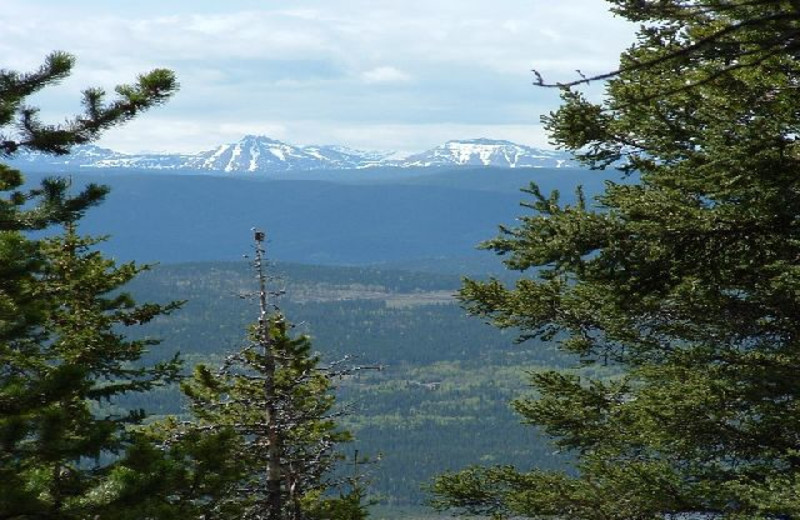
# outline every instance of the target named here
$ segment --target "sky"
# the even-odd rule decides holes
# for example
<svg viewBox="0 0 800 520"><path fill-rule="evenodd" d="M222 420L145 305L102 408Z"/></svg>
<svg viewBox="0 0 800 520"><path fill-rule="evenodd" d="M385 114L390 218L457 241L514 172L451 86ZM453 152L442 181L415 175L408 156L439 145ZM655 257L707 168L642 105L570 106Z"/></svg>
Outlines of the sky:
<svg viewBox="0 0 800 520"><path fill-rule="evenodd" d="M87 87L102 87L112 92L115 85L133 81L137 75L162 66L174 70L182 87L172 100L107 133L95 144L123 152L198 152L241 139L246 134L264 135L294 144L334 144L368 150L423 151L451 139L494 138L545 148L551 147L539 117L559 106L558 90L533 87L533 67L550 82L576 79L576 68L589 75L614 69L619 53L632 42L635 27L611 15L604 0L224 0L0 0L0 68L22 71L35 70L54 49L70 52L78 58L72 75L57 86L45 89L29 100L49 122L58 123L80 111L80 92ZM601 96L602 85L591 87L590 95Z"/></svg>

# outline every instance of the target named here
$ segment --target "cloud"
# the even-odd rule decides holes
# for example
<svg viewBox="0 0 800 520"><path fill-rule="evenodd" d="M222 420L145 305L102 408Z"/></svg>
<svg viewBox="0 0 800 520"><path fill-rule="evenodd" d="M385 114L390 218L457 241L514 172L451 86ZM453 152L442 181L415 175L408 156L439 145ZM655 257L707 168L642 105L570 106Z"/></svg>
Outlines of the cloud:
<svg viewBox="0 0 800 520"><path fill-rule="evenodd" d="M612 18L602 0L495 0L489 3L476 0L299 0L288 7L286 3L251 0L176 2L141 0L135 3L80 0L59 3L46 0L6 0L0 14L0 26L8 28L0 42L1 68L34 70L48 52L59 48L78 55L75 73L58 87L44 89L32 102L43 107L42 115L55 123L79 111L80 90L88 86L101 86L112 92L115 85L132 81L137 74L161 65L174 69L183 87L173 100L121 130L110 133L101 144L118 144L125 149L195 150L236 138L235 132L264 133L301 142L331 142L347 136L357 141L354 145L372 148L417 147L456 137L525 137L524 132L504 133L538 123L538 116L557 107L558 93L532 87L531 67L538 69L549 81L573 80L577 68L588 74L607 71L616 65L616 57L632 38L632 27ZM442 131L474 128L470 135L443 136Z"/></svg>
<svg viewBox="0 0 800 520"><path fill-rule="evenodd" d="M137 153L145 151L152 153L195 153L213 148L221 144L239 141L244 135L266 135L276 139L289 139L286 126L280 122L246 120L227 123L221 123L213 118L202 118L182 119L178 117L165 117L161 115L152 114L139 118L121 127L114 128L106 133L101 142L103 146L125 153ZM147 147L143 147L142 143L147 143Z"/></svg>
<svg viewBox="0 0 800 520"><path fill-rule="evenodd" d="M361 75L361 79L368 84L404 83L410 81L411 77L407 74L394 67L388 66L380 66L364 72Z"/></svg>
<svg viewBox="0 0 800 520"><path fill-rule="evenodd" d="M392 150L402 153L416 153L435 147L449 140L486 137L509 140L520 144L548 148L548 140L544 130L540 124L521 125L440 123L442 124L388 124L348 125L331 128L329 136L329 142L345 143L355 148L385 150Z"/></svg>

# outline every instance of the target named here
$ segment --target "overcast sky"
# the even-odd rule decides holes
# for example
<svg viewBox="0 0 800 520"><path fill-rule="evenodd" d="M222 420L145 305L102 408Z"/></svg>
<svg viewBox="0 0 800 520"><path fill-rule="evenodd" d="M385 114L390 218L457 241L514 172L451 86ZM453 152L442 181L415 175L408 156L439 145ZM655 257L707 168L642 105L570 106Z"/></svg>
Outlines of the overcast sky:
<svg viewBox="0 0 800 520"><path fill-rule="evenodd" d="M242 0L0 0L0 68L29 71L39 66L44 56L54 50L66 50L79 58L72 76L55 88L48 88L32 100L53 123L79 111L80 90L88 86L113 87L155 67L174 69L182 86L173 100L106 134L97 144L125 152L157 151L195 152L240 139L244 134L261 134L296 144L340 144L362 149L420 151L450 139L491 137L547 148L547 138L539 123L540 115L558 107L557 92L532 86L531 68L536 68L550 81L575 79L575 68L592 75L616 66L618 53L632 42L633 27L609 14L604 0L298 0L294 1Z"/></svg>

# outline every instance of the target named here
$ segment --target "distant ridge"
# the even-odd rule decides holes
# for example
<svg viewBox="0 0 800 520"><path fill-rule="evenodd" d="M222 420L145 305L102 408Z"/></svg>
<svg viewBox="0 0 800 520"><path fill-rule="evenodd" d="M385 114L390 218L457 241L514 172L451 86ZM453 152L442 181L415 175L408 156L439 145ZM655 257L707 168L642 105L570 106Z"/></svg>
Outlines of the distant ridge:
<svg viewBox="0 0 800 520"><path fill-rule="evenodd" d="M419 167L438 166L492 166L506 168L558 168L570 165L570 156L560 152L538 149L501 140L482 139L454 140L420 154L410 156L403 161L403 166L415 166Z"/></svg>
<svg viewBox="0 0 800 520"><path fill-rule="evenodd" d="M211 173L250 174L318 170L348 170L386 167L403 168L469 166L488 166L502 168L555 168L574 167L575 163L567 153L534 148L502 140L481 139L452 140L430 150L401 159L391 159L392 152L375 152L357 150L335 145L319 145L297 146L263 136L248 135L237 142L221 145L213 149L195 154L125 154L92 145L75 146L70 155L54 157L36 152L19 154L9 162L22 168L41 169L87 168L92 169L146 169L176 171L206 171Z"/></svg>

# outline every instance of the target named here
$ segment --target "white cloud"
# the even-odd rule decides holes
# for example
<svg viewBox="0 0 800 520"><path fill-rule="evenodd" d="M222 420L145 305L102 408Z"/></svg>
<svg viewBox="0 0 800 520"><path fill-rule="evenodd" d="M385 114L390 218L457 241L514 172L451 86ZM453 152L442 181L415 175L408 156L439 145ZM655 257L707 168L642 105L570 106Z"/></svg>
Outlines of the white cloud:
<svg viewBox="0 0 800 520"><path fill-rule="evenodd" d="M404 83L410 81L411 77L407 74L394 67L388 66L380 66L364 72L360 76L365 83L372 84L399 83Z"/></svg>
<svg viewBox="0 0 800 520"><path fill-rule="evenodd" d="M244 121L224 123L211 119L191 119L165 118L154 113L145 115L125 125L106 132L98 144L125 153L137 153L144 152L159 153L163 152L174 153L195 153L213 148L221 144L239 141L245 134L266 135L276 139L288 139L287 127L279 122ZM148 143L144 148L143 143Z"/></svg>
<svg viewBox="0 0 800 520"><path fill-rule="evenodd" d="M183 87L173 100L122 129L111 131L103 142L129 152L137 149L195 151L240 137L236 132L266 134L299 142L336 142L370 148L410 148L414 151L450 138L482 136L504 138L532 144L524 129L532 131L538 144L546 144L538 125L538 114L556 108L556 95L531 87L533 67L553 81L574 79L576 68L590 75L615 67L617 55L633 37L631 27L611 18L602 0L495 0L489 3L479 0L298 0L293 3L234 0L226 2L169 2L146 0L135 2L4 0L0 26L7 29L0 41L0 68L31 70L54 48L73 52L79 58L75 73L58 88L47 88L31 102L43 107L42 115L55 122L78 112L80 89L100 85L111 91L116 84L132 81L137 74L162 65L175 70ZM396 84L404 88L376 88Z"/></svg>
<svg viewBox="0 0 800 520"><path fill-rule="evenodd" d="M484 137L507 140L526 145L545 148L550 147L544 129L538 124L524 125L440 123L436 124L370 125L347 126L332 128L330 136L334 142L346 143L356 148L387 150L409 153L415 153L429 149L454 139L467 139Z"/></svg>
<svg viewBox="0 0 800 520"><path fill-rule="evenodd" d="M516 34L520 32L524 28L526 24L522 23L517 20L507 20L502 23L501 27L507 31L511 33Z"/></svg>

